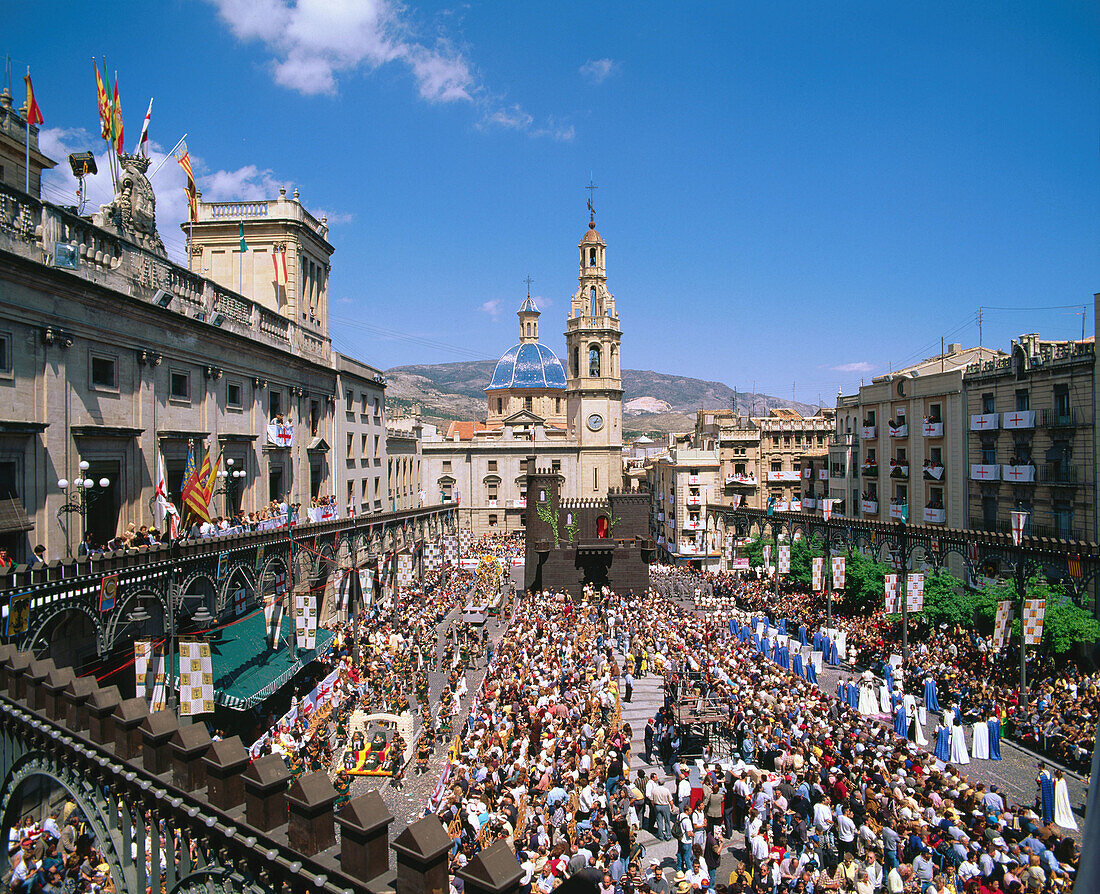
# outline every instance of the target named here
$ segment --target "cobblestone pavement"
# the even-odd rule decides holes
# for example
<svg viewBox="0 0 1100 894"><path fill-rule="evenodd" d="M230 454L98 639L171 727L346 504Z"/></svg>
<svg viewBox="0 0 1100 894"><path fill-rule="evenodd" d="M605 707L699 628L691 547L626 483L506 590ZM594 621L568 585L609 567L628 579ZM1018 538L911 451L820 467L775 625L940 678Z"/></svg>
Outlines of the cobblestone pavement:
<svg viewBox="0 0 1100 894"><path fill-rule="evenodd" d="M402 831L407 825L423 816L425 804L435 788L444 766L449 743L435 745L427 773L417 774L415 770L415 757L402 779L400 788L394 788L390 777L374 776L354 777L350 794L353 798L372 790L377 791L396 819L390 829L391 838ZM461 703L461 710L455 721L456 734L464 723L474 696L482 684L487 670L486 662L483 656L466 673L468 691ZM448 674L445 670L428 672L429 697L433 706L438 704L447 682ZM444 639L449 624L462 614L462 604L449 613L437 627L437 655L441 661L445 646ZM491 618L487 622L491 642L498 644L508 628L506 620ZM417 703L415 693L410 686L408 694L414 715L419 718L420 707ZM414 738L419 735L419 723Z"/></svg>

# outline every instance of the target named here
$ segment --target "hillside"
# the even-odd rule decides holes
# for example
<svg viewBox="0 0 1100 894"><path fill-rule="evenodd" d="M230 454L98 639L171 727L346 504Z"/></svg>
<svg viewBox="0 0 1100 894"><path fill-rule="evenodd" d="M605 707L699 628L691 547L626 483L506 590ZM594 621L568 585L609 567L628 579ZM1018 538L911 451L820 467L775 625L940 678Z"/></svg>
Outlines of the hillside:
<svg viewBox="0 0 1100 894"><path fill-rule="evenodd" d="M446 422L457 419L484 419L486 407L485 387L492 375L496 361L485 360L450 363L400 366L387 370L386 400L388 405L407 408L416 403L427 421ZM624 429L627 434L647 432L685 431L694 427L696 411L701 408L712 409L731 408L735 392L723 383L644 370L623 369L624 404ZM755 414L760 415L775 407L791 407L807 416L817 411L815 407L758 393L755 400ZM737 410L742 413L753 412L753 395L737 391Z"/></svg>

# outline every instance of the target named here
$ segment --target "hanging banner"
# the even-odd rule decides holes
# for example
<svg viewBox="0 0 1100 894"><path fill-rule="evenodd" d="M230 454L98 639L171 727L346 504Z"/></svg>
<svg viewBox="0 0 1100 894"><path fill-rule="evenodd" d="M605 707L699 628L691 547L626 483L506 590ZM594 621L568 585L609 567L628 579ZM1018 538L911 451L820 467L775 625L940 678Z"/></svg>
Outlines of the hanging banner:
<svg viewBox="0 0 1100 894"><path fill-rule="evenodd" d="M135 695L147 700L151 713L166 708L166 694L165 656L159 649L155 649L151 640L136 640L134 645L135 649Z"/></svg>
<svg viewBox="0 0 1100 894"><path fill-rule="evenodd" d="M294 443L294 425L291 423L272 421L267 427L267 435L268 443L277 447L291 447Z"/></svg>
<svg viewBox="0 0 1100 894"><path fill-rule="evenodd" d="M1014 511L1011 512L1011 527L1013 542L1018 547L1021 543L1024 530L1029 513L1024 511Z"/></svg>
<svg viewBox="0 0 1100 894"><path fill-rule="evenodd" d="M375 575L373 569L361 569L358 571L362 598L364 607L371 605L373 600L374 581Z"/></svg>
<svg viewBox="0 0 1100 894"><path fill-rule="evenodd" d="M399 588L411 588L414 582L413 565L413 557L409 554L399 554L397 558L397 583Z"/></svg>
<svg viewBox="0 0 1100 894"><path fill-rule="evenodd" d="M887 614L896 614L901 612L901 605L900 596L898 590L898 575L894 573L889 573L884 576L885 604L885 610Z"/></svg>
<svg viewBox="0 0 1100 894"><path fill-rule="evenodd" d="M470 555L473 537L472 531L468 529L463 529L459 531L460 551L460 555L463 557Z"/></svg>
<svg viewBox="0 0 1100 894"><path fill-rule="evenodd" d="M833 508L833 504L834 500L830 498L823 498L821 502L823 518L827 521L831 519Z"/></svg>
<svg viewBox="0 0 1100 894"><path fill-rule="evenodd" d="M1005 600L997 604L993 636L993 643L995 651L999 651L1005 646L1014 613L1013 601Z"/></svg>
<svg viewBox="0 0 1100 894"><path fill-rule="evenodd" d="M458 565L459 559L458 538L453 534L444 536L444 561L448 564L454 566Z"/></svg>
<svg viewBox="0 0 1100 894"><path fill-rule="evenodd" d="M814 557L812 560L812 587L815 592L820 592L824 590L824 557Z"/></svg>
<svg viewBox="0 0 1100 894"><path fill-rule="evenodd" d="M335 584L336 594L336 606L338 611L347 611L350 606L353 585L355 580L355 569L342 569L337 572Z"/></svg>
<svg viewBox="0 0 1100 894"><path fill-rule="evenodd" d="M185 641L180 643L180 716L192 716L214 712L212 666L209 643L194 641Z"/></svg>
<svg viewBox="0 0 1100 894"><path fill-rule="evenodd" d="M742 499L742 495L738 494L734 494L731 498L731 505L734 510L738 509L741 503Z"/></svg>
<svg viewBox="0 0 1100 894"><path fill-rule="evenodd" d="M778 548L778 570L780 574L789 574L790 570L791 548L790 544L780 544Z"/></svg>
<svg viewBox="0 0 1100 894"><path fill-rule="evenodd" d="M285 595L287 591L287 575L285 571L275 572L274 581L274 591L277 596L281 597Z"/></svg>
<svg viewBox="0 0 1100 894"><path fill-rule="evenodd" d="M765 544L762 548L763 562L765 566L770 566L771 552L771 545Z"/></svg>
<svg viewBox="0 0 1100 894"><path fill-rule="evenodd" d="M247 601L247 592L245 588L241 587L234 591L233 596L233 602L234 612L237 617L245 613Z"/></svg>
<svg viewBox="0 0 1100 894"><path fill-rule="evenodd" d="M907 612L919 612L923 611L924 578L924 573L911 573L907 579Z"/></svg>
<svg viewBox="0 0 1100 894"><path fill-rule="evenodd" d="M29 628L29 617L31 606L31 594L30 591L16 594L10 597L6 622L5 634L9 639L25 634Z"/></svg>
<svg viewBox="0 0 1100 894"><path fill-rule="evenodd" d="M316 645L317 616L317 603L312 593L300 593L295 595L295 627L297 647L304 650L311 651L315 649Z"/></svg>
<svg viewBox="0 0 1100 894"><path fill-rule="evenodd" d="M264 608L266 636L269 649L277 649L283 614L282 594L276 588L276 594L265 599Z"/></svg>
<svg viewBox="0 0 1100 894"><path fill-rule="evenodd" d="M425 543L423 560L425 572L433 572L439 570L442 565L442 546L440 542L436 540L432 540Z"/></svg>
<svg viewBox="0 0 1100 894"><path fill-rule="evenodd" d="M1029 599L1024 601L1022 620L1025 645L1037 645L1041 643L1045 613L1045 599Z"/></svg>
<svg viewBox="0 0 1100 894"><path fill-rule="evenodd" d="M844 556L837 556L831 558L832 567L833 589L845 589L845 574L846 572Z"/></svg>
<svg viewBox="0 0 1100 894"><path fill-rule="evenodd" d="M119 575L117 574L106 575L101 579L98 608L101 613L113 610L116 600L119 579Z"/></svg>

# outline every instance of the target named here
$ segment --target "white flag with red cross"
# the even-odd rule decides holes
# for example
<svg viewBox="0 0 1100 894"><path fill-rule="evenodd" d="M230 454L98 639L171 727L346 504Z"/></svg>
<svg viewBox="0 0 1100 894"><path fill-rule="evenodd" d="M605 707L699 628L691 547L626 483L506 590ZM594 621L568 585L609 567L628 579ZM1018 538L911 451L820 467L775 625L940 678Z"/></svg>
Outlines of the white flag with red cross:
<svg viewBox="0 0 1100 894"><path fill-rule="evenodd" d="M241 615L245 612L247 600L247 591L242 587L233 592L233 602L234 612L237 616Z"/></svg>
<svg viewBox="0 0 1100 894"><path fill-rule="evenodd" d="M734 494L732 497L732 508L736 510L740 505L742 497L740 494Z"/></svg>
<svg viewBox="0 0 1100 894"><path fill-rule="evenodd" d="M834 500L830 498L823 498L821 502L822 504L822 512L824 520L830 520L833 512L833 504Z"/></svg>
<svg viewBox="0 0 1100 894"><path fill-rule="evenodd" d="M1011 524L1012 536L1014 545L1019 546L1021 543L1024 530L1029 513L1025 511L1014 511L1011 512Z"/></svg>

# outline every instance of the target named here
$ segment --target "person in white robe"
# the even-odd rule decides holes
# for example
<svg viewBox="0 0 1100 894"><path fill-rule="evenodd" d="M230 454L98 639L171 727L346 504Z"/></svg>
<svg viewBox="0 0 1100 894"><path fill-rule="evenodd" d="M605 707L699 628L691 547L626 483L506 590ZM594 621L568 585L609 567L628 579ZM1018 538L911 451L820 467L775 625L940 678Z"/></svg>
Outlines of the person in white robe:
<svg viewBox="0 0 1100 894"><path fill-rule="evenodd" d="M892 713L891 698L891 694L888 685L884 682L879 688L879 713L888 715Z"/></svg>
<svg viewBox="0 0 1100 894"><path fill-rule="evenodd" d="M1054 795L1054 821L1057 826L1069 830L1077 830L1078 826L1073 814L1069 796L1067 783L1060 769L1055 772Z"/></svg>
<svg viewBox="0 0 1100 894"><path fill-rule="evenodd" d="M858 710L861 715L875 715L878 711L878 700L875 695L874 686L872 681L864 678L860 683L859 687Z"/></svg>
<svg viewBox="0 0 1100 894"><path fill-rule="evenodd" d="M965 731L961 721L960 713L956 707L951 728L949 744L950 750L950 763L958 765L965 765L969 763L970 759L965 738Z"/></svg>
<svg viewBox="0 0 1100 894"><path fill-rule="evenodd" d="M985 720L973 723L972 752L973 759L989 760L989 738L988 727Z"/></svg>

